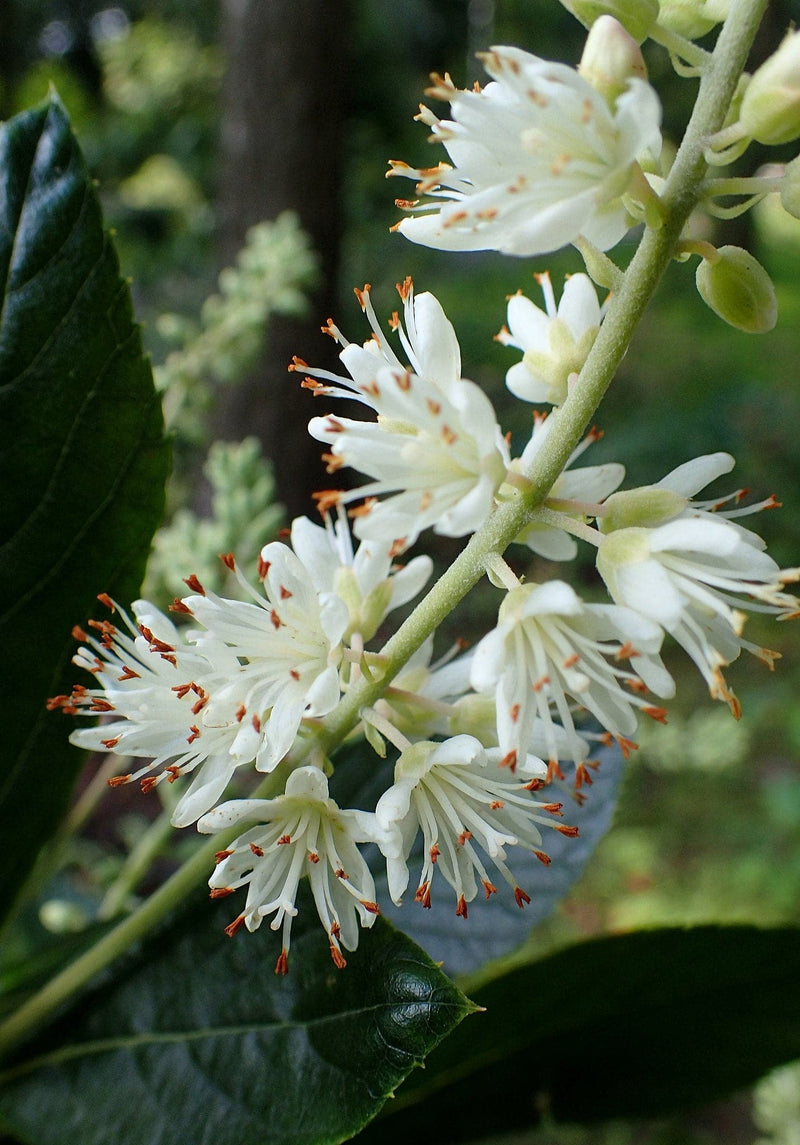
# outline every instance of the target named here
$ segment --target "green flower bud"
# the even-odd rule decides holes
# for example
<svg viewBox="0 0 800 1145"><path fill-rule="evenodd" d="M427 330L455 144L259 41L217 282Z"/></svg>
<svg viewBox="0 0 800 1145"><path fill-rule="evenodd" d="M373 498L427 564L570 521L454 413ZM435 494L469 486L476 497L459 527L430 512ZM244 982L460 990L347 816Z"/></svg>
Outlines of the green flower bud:
<svg viewBox="0 0 800 1145"><path fill-rule="evenodd" d="M773 284L766 271L750 253L738 247L724 246L717 251L717 258L713 260L702 260L696 272L696 282L699 293L708 306L729 325L749 333L763 333L774 328L777 318L777 301Z"/></svg>
<svg viewBox="0 0 800 1145"><path fill-rule="evenodd" d="M600 15L591 27L578 68L579 73L602 95L613 109L616 99L625 91L629 79L635 77L647 79L647 72L645 62L637 42L619 21L607 15Z"/></svg>
<svg viewBox="0 0 800 1145"><path fill-rule="evenodd" d="M647 38L659 15L659 7L658 0L562 0L563 5L586 27L590 29L600 17L607 15L618 21L637 43L641 43Z"/></svg>
<svg viewBox="0 0 800 1145"><path fill-rule="evenodd" d="M364 598L354 570L351 566L340 566L336 571L334 579L335 591L348 607L350 618L347 636L358 630L365 641L371 639L390 607L393 591L392 583L388 578L378 583Z"/></svg>
<svg viewBox="0 0 800 1145"><path fill-rule="evenodd" d="M497 716L494 695L468 694L455 702L452 715L449 721L449 734L454 736L461 734L472 735L485 745L490 745L496 743L497 734L496 730Z"/></svg>
<svg viewBox="0 0 800 1145"><path fill-rule="evenodd" d="M659 19L659 24L673 32L691 40L701 37L726 18L731 0L661 0Z"/></svg>
<svg viewBox="0 0 800 1145"><path fill-rule="evenodd" d="M742 99L739 120L747 136L765 145L779 145L800 137L800 33L788 33L776 52L753 74Z"/></svg>
<svg viewBox="0 0 800 1145"><path fill-rule="evenodd" d="M786 165L783 179L781 183L780 194L781 203L784 209L795 218L800 219L800 155L798 157Z"/></svg>
<svg viewBox="0 0 800 1145"><path fill-rule="evenodd" d="M611 533L621 529L633 527L656 527L679 515L688 505L687 499L672 490L650 486L644 486L633 490L616 492L606 499L602 516L598 517L597 523L602 533Z"/></svg>

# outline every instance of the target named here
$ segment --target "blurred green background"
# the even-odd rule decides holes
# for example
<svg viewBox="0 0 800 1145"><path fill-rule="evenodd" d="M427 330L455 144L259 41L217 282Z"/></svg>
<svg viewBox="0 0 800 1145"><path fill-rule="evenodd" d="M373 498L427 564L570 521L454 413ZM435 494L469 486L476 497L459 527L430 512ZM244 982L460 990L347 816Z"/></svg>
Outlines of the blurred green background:
<svg viewBox="0 0 800 1145"><path fill-rule="evenodd" d="M99 188L155 363L162 364L201 328L200 309L255 222L294 208L317 254L317 270L304 271L306 309L294 299L269 326L265 347L234 353L228 374L242 377L235 388L212 371L192 412L193 429L180 431L174 503L201 518L213 494L200 470L204 446L218 437L236 441L254 432L276 471L262 495L285 504L288 515L311 510L309 492L326 480L302 427L308 413L285 366L294 352L313 364L336 364L319 327L331 314L352 341L368 334L351 289L369 281L382 320L399 304L393 286L411 273L418 289L437 293L461 338L463 372L491 392L503 426L523 441L531 412L508 395L502 380L515 355L492 339L505 319L505 297L519 289L540 302L534 272L549 269L558 293L563 274L581 269L574 251L530 263L490 254L447 255L412 246L388 230L398 217L392 200L411 189L383 179L388 158L423 166L439 159L413 119L430 71L449 71L461 87L481 77L474 53L492 43L510 43L575 64L584 33L555 0L306 0L236 3L232 0L171 0L106 4L98 0L4 0L0 10L0 110L4 118L41 99L53 83L67 106ZM699 677L678 657L679 695L666 728L645 729L631 765L616 824L560 914L532 937L528 951L539 952L587 934L653 925L721 920L800 923L800 651L794 626L751 619L749 637L784 654L774 678L754 659L740 660L728 673L745 711L741 724L706 698ZM769 201L737 221L695 220L696 235L749 248L773 276L780 303L779 325L768 335L749 336L728 328L707 310L694 289L693 264L673 264L597 420L606 433L589 457L624 461L630 484L651 482L692 456L725 448L737 457L736 473L718 492L747 484L756 500L775 492L784 505L754 522L784 566L800 563L800 282L800 225ZM583 1129L549 1128L515 1142L602 1145L800 1142L800 1073L788 1069L751 1095L663 1123ZM694 81L677 80L659 49L648 53L651 77L663 96L667 142L677 143L694 95ZM773 4L755 51L755 62L773 50L798 8L785 0ZM794 154L754 148L737 164L742 174ZM451 635L472 633L483 608L479 602L453 621ZM590 562L576 570L585 593L598 591ZM459 546L441 543L437 552L444 563ZM254 551L270 537L242 539ZM278 527L276 513L263 519L265 530ZM624 263L634 240L614 253ZM555 568L536 566L535 576L553 575Z"/></svg>

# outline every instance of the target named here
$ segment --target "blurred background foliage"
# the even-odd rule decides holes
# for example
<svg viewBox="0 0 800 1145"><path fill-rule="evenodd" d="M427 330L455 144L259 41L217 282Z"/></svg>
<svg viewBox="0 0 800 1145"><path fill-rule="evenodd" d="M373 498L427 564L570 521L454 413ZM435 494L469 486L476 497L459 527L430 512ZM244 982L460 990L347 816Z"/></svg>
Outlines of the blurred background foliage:
<svg viewBox="0 0 800 1145"><path fill-rule="evenodd" d="M369 280L382 319L399 304L393 286L408 274L441 299L460 337L465 374L484 386L497 404L501 422L523 441L531 413L507 395L502 378L514 355L492 339L505 318L505 297L519 289L540 301L533 273L549 268L558 292L562 276L581 267L570 250L531 264L492 254L446 254L415 248L389 232L403 188L384 181L385 161L397 157L423 166L437 159L413 117L430 71L449 71L460 86L481 78L474 52L493 43L508 43L576 63L583 32L555 0L299 0L261 0L274 23L249 29L256 4L217 0L4 0L0 10L0 111L5 117L41 99L53 83L67 106L100 190L152 353L179 445L172 521L157 542L148 589L168 600L186 572L203 571L216 552L237 549L246 565L288 517L311 509L307 493L325 479L309 459L295 379L284 370L292 352L316 364L335 365L330 342L318 333L330 310L350 340L366 338L366 325L350 290ZM795 628L760 625L750 621L751 635L785 654L775 679L756 661L736 664L729 675L746 711L741 725L710 703L687 668L668 728L644 729L613 829L559 915L533 935L523 957L599 931L716 920L800 923L800 656ZM756 500L776 491L785 506L757 523L781 563L800 562L800 390L798 386L800 225L769 201L736 222L696 218L696 234L749 247L772 274L781 304L777 329L757 338L729 329L707 311L693 288L693 266L673 264L599 415L609 435L593 447L590 460L623 459L631 484L652 481L692 455L726 448L738 458L734 482L748 483ZM518 1145L701 1145L717 1141L782 1145L800 1142L800 1071L789 1067L734 1101L665 1122L574 1130L554 1126L519 1139ZM113 876L123 848L147 826L133 815L73 856L75 875L88 883L106 878L97 845ZM675 79L662 52L649 53L651 76L663 96L666 135L677 141L694 95L694 83ZM764 59L799 13L796 1L776 0L755 50ZM281 135L280 160L254 170L236 165L259 147L260 119ZM312 124L291 92L292 82L320 93L331 120ZM318 57L292 32L301 11L322 41ZM742 171L793 155L751 149L739 166ZM484 606L477 602L449 635L475 629ZM300 218L285 215L267 232L252 225L277 218L276 204L293 208ZM287 354L279 323L287 316L295 342ZM578 569L586 593L595 585L589 563ZM250 182L246 208L229 187ZM189 550L195 564L184 572L174 565ZM447 562L455 547L442 542L438 558ZM529 575L552 575L553 568L534 564ZM65 924L51 904L52 927ZM625 262L633 243L615 252Z"/></svg>

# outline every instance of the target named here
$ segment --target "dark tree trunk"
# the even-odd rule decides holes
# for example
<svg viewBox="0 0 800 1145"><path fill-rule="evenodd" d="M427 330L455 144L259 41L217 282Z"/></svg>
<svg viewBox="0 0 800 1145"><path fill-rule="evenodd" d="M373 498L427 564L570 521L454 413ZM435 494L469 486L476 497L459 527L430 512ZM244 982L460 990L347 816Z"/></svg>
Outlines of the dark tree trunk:
<svg viewBox="0 0 800 1145"><path fill-rule="evenodd" d="M307 435L307 421L321 411L308 392L300 390L298 375L286 371L293 354L333 369L336 360L334 343L320 334L320 327L334 310L341 224L340 201L341 141L345 102L347 5L337 0L223 0L223 38L228 64L223 93L222 165L220 174L221 252L226 264L233 260L249 225L274 218L284 209L296 210L321 259L322 282L312 299L307 320L274 319L269 323L267 352L249 382L221 394L215 432L228 440L256 433L274 466L279 495L291 516L312 511L311 492L332 483L319 460L320 445Z"/></svg>

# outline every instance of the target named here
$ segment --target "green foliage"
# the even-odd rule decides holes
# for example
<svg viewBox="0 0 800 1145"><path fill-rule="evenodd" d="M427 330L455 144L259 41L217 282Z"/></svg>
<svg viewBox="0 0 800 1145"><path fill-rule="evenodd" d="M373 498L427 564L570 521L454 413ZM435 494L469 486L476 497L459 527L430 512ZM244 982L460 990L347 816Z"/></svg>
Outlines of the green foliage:
<svg viewBox="0 0 800 1145"><path fill-rule="evenodd" d="M201 45L191 27L151 17L128 26L121 35L101 40L98 46L104 73L104 85L106 96L112 106L130 115L152 120L161 116L165 106L208 106L221 79L223 67L221 55L216 46Z"/></svg>
<svg viewBox="0 0 800 1145"><path fill-rule="evenodd" d="M21 1139L41 1145L62 1145L65 1140L94 1145L187 1141L194 1145L228 1142L238 1145L319 1145L347 1140L373 1116L403 1079L474 1007L417 946L381 919L363 936L345 971L336 971L308 895L293 929L289 975L272 974L276 938L268 928L229 940L220 932L231 911L192 904L191 915L151 942L134 967L129 966L34 1043L1 1076L0 1115Z"/></svg>
<svg viewBox="0 0 800 1145"><path fill-rule="evenodd" d="M316 279L316 258L295 214L285 212L273 221L259 224L249 230L235 267L226 268L219 276L219 294L212 294L203 305L199 326L173 313L159 318L159 332L165 340L182 343L155 372L158 388L164 392L168 423L172 424L180 413L181 433L197 438L203 436L199 416L207 404L211 383L229 383L241 379L253 364L263 344L265 323L272 314L302 314L306 304L304 291Z"/></svg>
<svg viewBox="0 0 800 1145"><path fill-rule="evenodd" d="M0 421L4 425L0 483L8 492L0 506L0 590L3 602L0 635L15 657L14 717L3 733L0 829L8 853L0 877L0 915L6 912L37 854L64 811L81 758L66 742L64 720L44 710L47 697L70 690L71 627L98 607L94 598L99 588L124 601L137 592L153 530L163 511L163 489L169 463L159 404L114 251L103 228L95 193L62 107L55 97L45 106L12 119L0 129L0 262L4 287L0 329Z"/></svg>
<svg viewBox="0 0 800 1145"><path fill-rule="evenodd" d="M800 1054L800 1033L794 1008L786 1005L800 970L800 930L762 930L752 927L702 927L692 930L657 930L608 937L573 947L491 981L472 995L487 1012L448 1039L428 1060L425 1072L409 1079L384 1117L359 1140L387 1145L421 1139L437 1110L437 1143L449 1145L490 1133L511 1132L535 1124L545 1110L559 1120L591 1122L617 1117L648 1116L704 1102L755 1080L767 1069Z"/></svg>
<svg viewBox="0 0 800 1145"><path fill-rule="evenodd" d="M218 556L233 551L241 568L249 572L254 567L261 547L274 537L283 520L282 508L274 503L274 482L271 469L262 456L260 444L254 437L239 443L216 442L209 451L204 471L212 490L212 510L210 518L200 517L189 508L178 509L170 523L157 532L147 574L145 597L165 605L185 591L184 577L194 573L208 590L219 591L224 587L227 595L236 595L237 583Z"/></svg>

